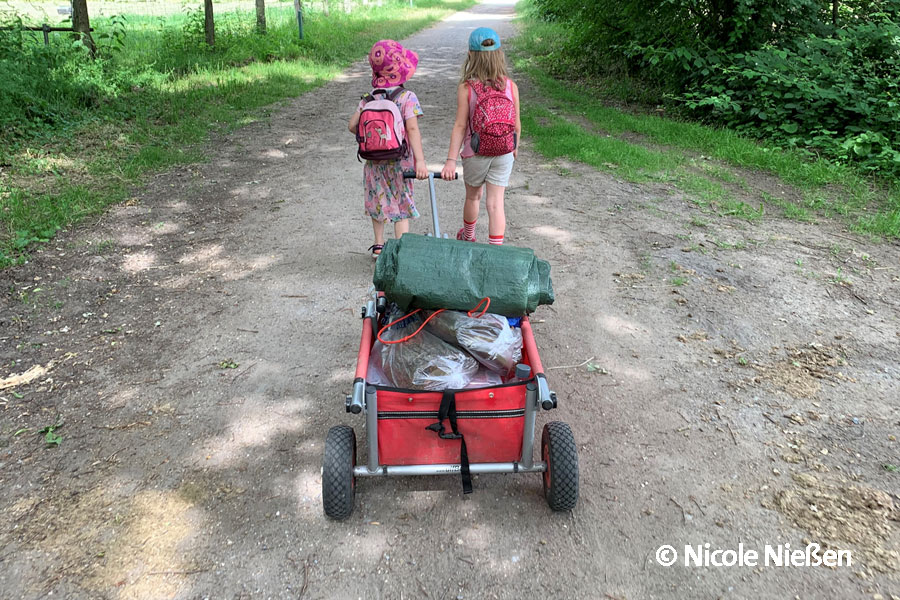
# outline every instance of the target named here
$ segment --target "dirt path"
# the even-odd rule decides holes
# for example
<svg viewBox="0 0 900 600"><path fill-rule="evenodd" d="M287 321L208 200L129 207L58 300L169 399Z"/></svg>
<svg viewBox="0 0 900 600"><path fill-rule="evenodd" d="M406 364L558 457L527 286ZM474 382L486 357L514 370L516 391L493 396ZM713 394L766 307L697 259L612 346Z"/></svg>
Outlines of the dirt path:
<svg viewBox="0 0 900 600"><path fill-rule="evenodd" d="M184 598L870 598L900 596L898 379L900 246L864 242L830 221L805 225L770 217L755 225L725 218L692 227L698 209L670 188L631 185L577 165L550 165L524 147L508 194L509 243L531 247L552 263L557 305L537 311L535 331L560 408L539 418L569 421L580 449L582 497L573 514L550 514L537 476L480 476L472 496L463 497L457 478L360 481L355 514L344 524L327 521L321 511L319 469L325 431L334 424L351 423L362 436L362 420L343 413L359 337L358 311L371 281L370 228L361 206L360 172L342 114L328 114L325 104L350 107L368 82L362 61L338 80L218 142L209 164L167 172L103 218L64 233L24 266L0 273L4 297L0 312L0 378L39 365L49 369L26 385L0 390L0 598ZM490 1L404 41L421 55L420 69L410 85L423 101L426 156L436 165L446 152L455 82L470 28L485 23L511 35L512 3ZM658 546L708 543L715 549L815 542L852 552L852 568L661 567L653 559ZM439 199L445 229L455 231L461 209L462 184L440 184ZM46 447L38 430L59 421L60 447ZM424 232L430 213L421 195L422 218L412 230Z"/></svg>

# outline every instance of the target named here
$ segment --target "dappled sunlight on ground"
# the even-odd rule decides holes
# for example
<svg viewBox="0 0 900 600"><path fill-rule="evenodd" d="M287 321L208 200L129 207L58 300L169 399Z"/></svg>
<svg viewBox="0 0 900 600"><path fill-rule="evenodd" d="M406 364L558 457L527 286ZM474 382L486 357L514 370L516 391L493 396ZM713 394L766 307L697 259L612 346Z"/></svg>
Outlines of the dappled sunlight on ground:
<svg viewBox="0 0 900 600"><path fill-rule="evenodd" d="M175 223L171 222L159 222L153 226L152 233L157 236L164 235L170 235L180 231L181 227Z"/></svg>
<svg viewBox="0 0 900 600"><path fill-rule="evenodd" d="M636 322L611 314L602 314L597 317L597 321L604 331L609 334L615 336L644 337L649 334L648 330Z"/></svg>
<svg viewBox="0 0 900 600"><path fill-rule="evenodd" d="M190 569L198 567L186 544L196 530L193 522L197 515L191 515L191 503L171 492L148 490L139 493L133 500L130 513L126 518L126 528L109 543L109 565L98 573L98 588L120 588L117 597L123 600L150 600L174 594L183 587Z"/></svg>
<svg viewBox="0 0 900 600"><path fill-rule="evenodd" d="M125 255L122 262L122 269L127 272L132 273L136 273L150 269L156 264L156 253L151 251L142 251Z"/></svg>
<svg viewBox="0 0 900 600"><path fill-rule="evenodd" d="M213 244L207 246L201 247L185 254L177 262L190 265L196 265L207 264L223 253L224 249L221 244Z"/></svg>
<svg viewBox="0 0 900 600"><path fill-rule="evenodd" d="M263 156L267 158L272 158L279 159L286 158L287 154L284 151L276 149L270 149L263 152Z"/></svg>
<svg viewBox="0 0 900 600"><path fill-rule="evenodd" d="M557 242L565 244L571 241L572 237L571 233L569 231L548 225L542 225L531 229L531 231L539 235L553 240Z"/></svg>
<svg viewBox="0 0 900 600"><path fill-rule="evenodd" d="M170 597L182 588L187 571L198 566L187 546L195 533L198 516L190 503L173 492L153 490L141 491L127 499L122 497L122 483L107 481L105 485L83 493L70 493L64 498L50 495L39 498L24 498L8 509L12 513L33 511L38 504L47 503L55 509L42 513L38 522L27 523L32 540L31 547L47 555L58 556L64 565L57 575L68 583L77 583L97 596L125 600L153 600L163 597Z"/></svg>
<svg viewBox="0 0 900 600"><path fill-rule="evenodd" d="M144 228L133 228L123 231L118 237L118 244L125 247L134 246L142 246L148 243L151 238L148 231Z"/></svg>
<svg viewBox="0 0 900 600"><path fill-rule="evenodd" d="M527 203L531 205L543 206L548 204L552 201L549 198L533 194L521 194L517 196L517 200L523 200Z"/></svg>
<svg viewBox="0 0 900 600"><path fill-rule="evenodd" d="M243 462L250 456L245 451L254 448L261 448L271 444L273 439L288 433L301 437L308 426L308 422L303 417L304 411L309 409L309 400L295 398L273 403L254 395L241 399L241 405L234 408L230 423L219 435L209 438L197 446L193 452L193 460L214 468L231 468Z"/></svg>

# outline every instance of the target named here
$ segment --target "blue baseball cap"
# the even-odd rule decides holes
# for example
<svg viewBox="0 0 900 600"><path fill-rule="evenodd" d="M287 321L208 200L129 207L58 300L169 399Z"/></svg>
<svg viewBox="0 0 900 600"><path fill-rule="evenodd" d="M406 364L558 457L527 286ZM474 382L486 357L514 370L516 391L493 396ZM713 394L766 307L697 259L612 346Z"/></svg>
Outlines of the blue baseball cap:
<svg viewBox="0 0 900 600"><path fill-rule="evenodd" d="M470 34L468 43L470 51L491 51L501 48L501 43L498 34L492 29L485 27L479 27ZM492 45L483 45L488 40L494 41Z"/></svg>

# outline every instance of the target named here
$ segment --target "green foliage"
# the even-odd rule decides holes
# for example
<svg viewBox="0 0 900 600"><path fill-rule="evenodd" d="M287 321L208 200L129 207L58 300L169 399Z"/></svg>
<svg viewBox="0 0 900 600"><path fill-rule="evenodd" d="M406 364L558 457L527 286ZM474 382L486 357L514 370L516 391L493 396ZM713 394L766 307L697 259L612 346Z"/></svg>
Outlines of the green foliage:
<svg viewBox="0 0 900 600"><path fill-rule="evenodd" d="M733 54L730 64L715 66L708 76L698 79L695 90L683 94L687 106L700 116L725 123L738 129L777 140L785 146L799 148L810 154L829 156L842 162L857 164L864 170L890 175L900 175L900 26L886 19L878 23L861 23L836 32L833 37L809 36L787 48L766 47L746 54Z"/></svg>
<svg viewBox="0 0 900 600"><path fill-rule="evenodd" d="M578 72L604 77L622 74L645 81L643 89L660 91L656 100L708 121L726 124L753 135L774 140L782 147L796 148L811 156L823 156L884 176L895 177L900 171L900 0L840 0L835 20L832 1L795 0L529 0L534 13L546 21L564 24L569 34L557 51L566 58L558 62Z"/></svg>
<svg viewBox="0 0 900 600"><path fill-rule="evenodd" d="M550 158L561 157L586 163L632 181L665 180L686 192L686 198L708 214L755 221L779 213L790 219L806 221L840 214L859 232L900 239L900 183L878 185L854 167L823 158L811 158L799 149L777 148L773 142L762 142L732 129L665 117L663 110L633 111L610 106L602 88L607 79L561 69L555 77L550 75L559 63L555 51L569 34L564 23L539 22L526 16L522 35L515 39L513 57L516 70L527 75L532 87L530 96L544 99L523 105L522 121L525 135L531 138L535 149ZM729 166L770 173L799 188L804 200L793 202L762 193L764 203L746 202L734 197L721 182L747 189L744 179L729 172ZM540 109L541 103L551 106L552 110ZM703 227L704 220L692 224Z"/></svg>
<svg viewBox="0 0 900 600"><path fill-rule="evenodd" d="M472 5L472 0L416 0L414 8L399 0L346 13L336 10L329 16L309 10L304 11L305 40L298 40L296 16L290 3L276 3L267 10L268 32L257 33L253 11L216 14L216 46L206 46L201 11L193 10L164 19L134 15L92 19L99 57L92 61L85 46L69 33L51 33L49 46L44 46L42 33L24 31L22 17L9 18L0 25L13 27L0 33L0 268L21 261L27 248L50 239L58 229L125 197L126 190L145 172L202 159L201 143L212 130L233 127L260 118L260 108L320 86L367 52L373 42L385 38L403 38L455 10Z"/></svg>

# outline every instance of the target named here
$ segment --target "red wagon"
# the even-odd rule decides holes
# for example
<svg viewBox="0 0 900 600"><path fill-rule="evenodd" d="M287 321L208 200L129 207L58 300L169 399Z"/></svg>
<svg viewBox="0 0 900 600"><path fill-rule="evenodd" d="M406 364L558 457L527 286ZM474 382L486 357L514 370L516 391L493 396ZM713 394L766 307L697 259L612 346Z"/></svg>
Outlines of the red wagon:
<svg viewBox="0 0 900 600"><path fill-rule="evenodd" d="M357 444L354 429L345 425L332 427L327 434L322 471L323 504L326 515L335 519L348 518L353 509L357 477L455 474L461 478L465 494L471 491L471 475L483 473L542 473L545 498L552 510L572 510L577 503L579 483L577 450L570 427L564 422L549 422L544 426L541 438L540 460L534 460L534 434L537 411L557 408L557 397L548 386L528 317L522 317L520 324L523 343L521 364L529 365L531 375L527 379L472 389L433 391L412 390L367 384L366 378L376 334L384 324L387 299L380 294L362 309L362 332L352 393L347 396L345 406L348 413L365 415L366 443L365 464L357 464ZM440 237L432 173L429 177L435 235Z"/></svg>

